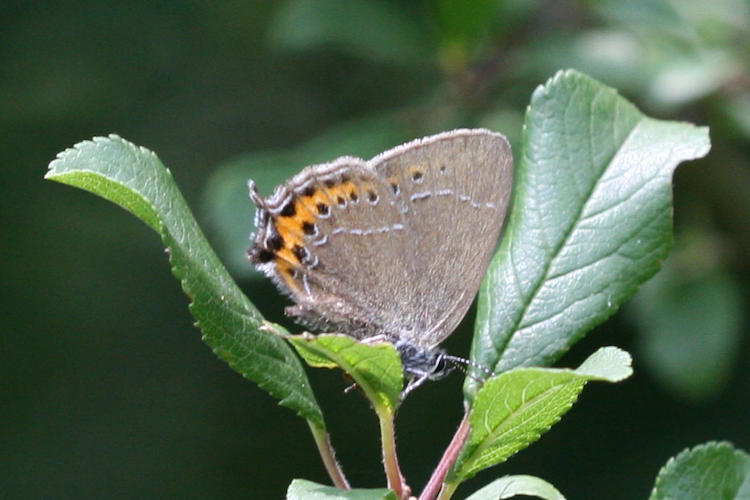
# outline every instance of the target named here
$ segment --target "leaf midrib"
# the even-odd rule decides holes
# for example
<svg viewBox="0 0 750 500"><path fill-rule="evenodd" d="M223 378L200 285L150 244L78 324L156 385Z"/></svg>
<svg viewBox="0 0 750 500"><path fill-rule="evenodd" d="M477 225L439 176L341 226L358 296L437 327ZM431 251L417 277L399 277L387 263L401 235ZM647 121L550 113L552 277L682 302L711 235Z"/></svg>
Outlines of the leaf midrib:
<svg viewBox="0 0 750 500"><path fill-rule="evenodd" d="M544 272L528 296L528 300L522 302L522 306L512 325L512 334L507 336L501 346L496 346L498 352L504 353L510 343L515 337L514 333L520 332L519 327L526 315L528 309L535 299L544 284L549 278L550 270L558 257L561 250L566 244L578 226L582 214L585 207L590 200L592 194L596 189L601 181L602 175L599 175L596 182L592 183L591 187L585 196L585 200L581 203L572 224L564 233L564 237L560 239L560 242L551 253L551 258L547 260ZM622 150L622 146L627 143L637 129L643 122L644 118L640 116L619 146L607 160L606 166L601 173L605 172L612 162ZM513 260L513 251L508 253L511 263ZM496 367L503 359L502 353L496 363ZM570 307L566 306L563 310L555 314L556 315L563 313ZM514 366L522 366L528 359L516 364ZM517 270L515 265L513 265L513 271L517 276Z"/></svg>

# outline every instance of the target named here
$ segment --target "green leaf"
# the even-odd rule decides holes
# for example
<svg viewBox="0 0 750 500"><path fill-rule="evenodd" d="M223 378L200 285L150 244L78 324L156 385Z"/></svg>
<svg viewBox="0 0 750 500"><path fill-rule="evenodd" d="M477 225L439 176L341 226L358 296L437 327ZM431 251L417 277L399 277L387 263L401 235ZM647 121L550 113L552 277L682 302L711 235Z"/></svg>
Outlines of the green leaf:
<svg viewBox="0 0 750 500"><path fill-rule="evenodd" d="M315 399L301 362L283 339L260 330L263 318L233 281L206 241L169 171L151 151L134 145L115 135L81 143L61 153L51 164L45 178L87 190L121 206L135 215L159 233L169 253L173 274L180 280L183 290L190 299L190 310L203 334L203 340L234 369L280 400L280 404L290 408L319 427L325 427L321 411Z"/></svg>
<svg viewBox="0 0 750 500"><path fill-rule="evenodd" d="M520 366L552 364L589 330L613 314L636 290L639 285L656 273L671 247L672 202L671 181L673 171L680 162L704 156L709 148L707 129L683 123L661 121L647 118L615 91L575 71L563 71L535 91L526 115L522 149L516 172L514 201L505 233L480 290L472 358L478 367L490 367L496 374ZM476 392L481 371L475 367L464 388L468 400Z"/></svg>
<svg viewBox="0 0 750 500"><path fill-rule="evenodd" d="M399 354L391 343L386 342L369 344L361 342L349 336L337 334L326 334L316 335L305 334L287 337L310 366L329 368L339 367L351 376L372 403L378 413L383 410L392 416L398 406L403 385L403 370Z"/></svg>
<svg viewBox="0 0 750 500"><path fill-rule="evenodd" d="M511 476L505 476L496 480L472 494L465 500L500 500L514 497L518 495L533 496L547 500L565 500L565 497L555 488L549 483L537 477L528 475L515 475Z"/></svg>
<svg viewBox="0 0 750 500"><path fill-rule="evenodd" d="M380 62L406 64L421 64L430 57L430 42L425 29L414 21L415 18L402 9L385 2L362 0L291 0L284 3L269 31L271 45L288 50L308 50L314 47L331 46L359 57L365 57Z"/></svg>
<svg viewBox="0 0 750 500"><path fill-rule="evenodd" d="M614 347L604 347L592 354L577 370L540 368L518 368L493 377L487 381L477 393L469 417L471 431L459 457L448 477L448 483L458 483L471 477L481 470L502 462L537 439L562 417L570 408L587 382L593 380L617 382L632 374L630 354Z"/></svg>
<svg viewBox="0 0 750 500"><path fill-rule="evenodd" d="M729 442L709 442L684 451L669 460L659 473L649 500L746 500L750 498L750 455L740 450L736 450Z"/></svg>
<svg viewBox="0 0 750 500"><path fill-rule="evenodd" d="M363 489L343 490L329 486L321 485L310 481L299 479L294 479L287 490L286 500L399 500L393 491L386 489Z"/></svg>

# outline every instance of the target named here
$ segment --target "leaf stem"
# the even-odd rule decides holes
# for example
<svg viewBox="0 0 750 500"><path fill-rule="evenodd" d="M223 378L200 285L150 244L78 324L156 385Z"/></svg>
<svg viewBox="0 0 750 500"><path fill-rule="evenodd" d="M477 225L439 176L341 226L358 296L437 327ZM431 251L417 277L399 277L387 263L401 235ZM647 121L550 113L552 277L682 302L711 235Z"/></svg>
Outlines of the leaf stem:
<svg viewBox="0 0 750 500"><path fill-rule="evenodd" d="M351 487L343 472L340 465L336 459L334 449L330 440L330 435L321 427L312 421L307 420L320 455L324 465L334 485L341 489L350 490Z"/></svg>
<svg viewBox="0 0 750 500"><path fill-rule="evenodd" d="M453 495L459 484L455 482L448 482L443 484L438 497L437 500L449 500Z"/></svg>
<svg viewBox="0 0 750 500"><path fill-rule="evenodd" d="M394 421L394 414L390 411L376 411L380 426L382 448L383 452L383 459L385 471L389 488L394 491L399 499L406 499L410 497L411 491L404 478L400 470L396 451Z"/></svg>
<svg viewBox="0 0 750 500"><path fill-rule="evenodd" d="M450 484L444 483L445 478L458 457L461 450L469 435L470 429L467 410L453 438L445 451L443 456L434 471L428 483L419 498L419 500L432 500L436 498L440 500L448 500L456 489L458 484Z"/></svg>

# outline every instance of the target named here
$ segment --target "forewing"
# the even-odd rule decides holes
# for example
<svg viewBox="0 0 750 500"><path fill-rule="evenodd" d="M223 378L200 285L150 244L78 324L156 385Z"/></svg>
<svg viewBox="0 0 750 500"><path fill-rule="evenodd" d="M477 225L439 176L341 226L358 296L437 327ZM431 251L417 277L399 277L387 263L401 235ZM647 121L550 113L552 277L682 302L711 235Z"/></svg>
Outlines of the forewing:
<svg viewBox="0 0 750 500"><path fill-rule="evenodd" d="M439 343L454 330L465 314L475 296L494 250L507 212L512 186L513 164L510 146L503 135L484 130L454 130L400 146L374 158L369 162L391 188L397 206L401 206L408 231L408 244L392 250L407 252L401 258L409 276L408 294L400 298L399 311L401 324L406 328L399 335L414 344L430 347Z"/></svg>

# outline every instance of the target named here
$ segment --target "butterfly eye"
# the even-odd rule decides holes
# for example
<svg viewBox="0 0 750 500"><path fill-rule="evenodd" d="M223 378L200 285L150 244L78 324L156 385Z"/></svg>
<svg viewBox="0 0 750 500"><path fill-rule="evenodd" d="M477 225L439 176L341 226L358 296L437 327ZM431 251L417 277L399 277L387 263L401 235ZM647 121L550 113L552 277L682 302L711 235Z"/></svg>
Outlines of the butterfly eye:
<svg viewBox="0 0 750 500"><path fill-rule="evenodd" d="M438 355L437 361L429 378L432 380L438 380L445 377L457 367L448 356L442 355Z"/></svg>

